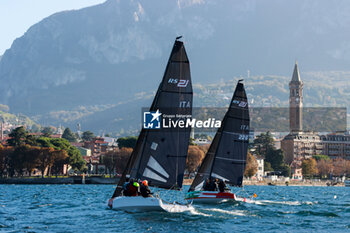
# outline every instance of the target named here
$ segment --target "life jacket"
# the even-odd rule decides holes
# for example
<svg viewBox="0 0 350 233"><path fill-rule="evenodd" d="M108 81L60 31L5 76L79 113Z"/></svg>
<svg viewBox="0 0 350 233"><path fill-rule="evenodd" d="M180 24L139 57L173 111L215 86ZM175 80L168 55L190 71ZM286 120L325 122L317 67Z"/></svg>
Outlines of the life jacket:
<svg viewBox="0 0 350 233"><path fill-rule="evenodd" d="M138 188L134 186L132 185L134 184L129 183L128 188L128 192L130 196L138 196Z"/></svg>

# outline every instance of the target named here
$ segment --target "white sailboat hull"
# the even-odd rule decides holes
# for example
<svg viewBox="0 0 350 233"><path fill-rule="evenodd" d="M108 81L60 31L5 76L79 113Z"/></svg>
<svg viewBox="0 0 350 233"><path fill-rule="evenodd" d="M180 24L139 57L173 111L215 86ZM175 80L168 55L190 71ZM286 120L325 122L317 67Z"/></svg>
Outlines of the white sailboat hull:
<svg viewBox="0 0 350 233"><path fill-rule="evenodd" d="M164 201L157 197L151 197L145 198L141 196L129 197L121 196L109 200L108 203L109 208L117 210L123 210L129 212L146 212L153 211L176 212L181 212L190 211L194 208L190 205L185 205L174 203L168 203Z"/></svg>

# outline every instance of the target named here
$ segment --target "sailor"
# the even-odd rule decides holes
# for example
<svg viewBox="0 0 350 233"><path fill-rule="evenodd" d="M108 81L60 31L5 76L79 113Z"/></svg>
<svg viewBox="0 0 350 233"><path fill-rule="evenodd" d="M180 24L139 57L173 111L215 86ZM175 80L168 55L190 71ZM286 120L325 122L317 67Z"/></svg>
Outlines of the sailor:
<svg viewBox="0 0 350 233"><path fill-rule="evenodd" d="M226 188L226 184L224 180L220 180L218 185L220 193L221 192L225 192L227 187Z"/></svg>
<svg viewBox="0 0 350 233"><path fill-rule="evenodd" d="M123 192L124 196L138 196L139 190L139 186L138 181L137 183L134 179L130 179L130 181L129 182L124 184L123 187Z"/></svg>
<svg viewBox="0 0 350 233"><path fill-rule="evenodd" d="M148 181L147 180L143 180L140 186L140 192L142 196L146 198L147 197L152 197L152 194L150 189L148 185Z"/></svg>
<svg viewBox="0 0 350 233"><path fill-rule="evenodd" d="M123 188L123 195L126 196L130 196L129 189L130 182L131 183L135 181L131 178L132 179L126 179L128 180L124 183Z"/></svg>
<svg viewBox="0 0 350 233"><path fill-rule="evenodd" d="M209 178L207 178L203 186L203 190L205 191L209 191L210 187L210 182Z"/></svg>
<svg viewBox="0 0 350 233"><path fill-rule="evenodd" d="M209 186L209 190L207 191L217 191L218 189L218 182L217 184L218 179L211 178L210 181Z"/></svg>
<svg viewBox="0 0 350 233"><path fill-rule="evenodd" d="M125 182L123 186L123 195L126 196L130 196L128 190L129 182Z"/></svg>
<svg viewBox="0 0 350 233"><path fill-rule="evenodd" d="M135 181L132 184L130 181L128 190L130 195L131 196L138 196L140 184L139 186L139 183Z"/></svg>

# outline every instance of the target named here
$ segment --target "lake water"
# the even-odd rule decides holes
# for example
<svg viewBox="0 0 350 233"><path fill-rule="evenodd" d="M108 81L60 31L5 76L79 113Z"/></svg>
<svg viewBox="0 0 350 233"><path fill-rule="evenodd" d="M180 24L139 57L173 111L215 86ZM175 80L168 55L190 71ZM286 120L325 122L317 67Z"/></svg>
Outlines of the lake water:
<svg viewBox="0 0 350 233"><path fill-rule="evenodd" d="M195 211L184 213L163 213L159 212L137 213L128 213L107 209L106 202L114 190L114 186L110 185L0 185L0 232L235 232L239 231L254 232L279 232L283 231L290 232L350 232L350 188L342 187L316 187L246 186L245 190L250 193L256 192L258 196L256 204L239 204L227 203L219 205L195 205ZM170 196L174 199L183 197L184 192L171 191L166 193L160 192L164 196Z"/></svg>

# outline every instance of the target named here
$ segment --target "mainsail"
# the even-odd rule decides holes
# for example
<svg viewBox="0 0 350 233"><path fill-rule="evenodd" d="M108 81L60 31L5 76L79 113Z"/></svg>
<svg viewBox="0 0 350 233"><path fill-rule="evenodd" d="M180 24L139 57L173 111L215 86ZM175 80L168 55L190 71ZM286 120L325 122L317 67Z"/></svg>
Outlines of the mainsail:
<svg viewBox="0 0 350 233"><path fill-rule="evenodd" d="M114 193L112 197L120 196L123 185L127 177L138 179L147 179L150 185L169 189L173 187L181 188L183 179L191 128L180 128L178 127L154 129L142 129L139 136L135 147ZM162 113L162 115L192 115L192 101L193 95L189 62L183 42L179 41L177 37L175 42L162 80L149 111Z"/></svg>
<svg viewBox="0 0 350 233"><path fill-rule="evenodd" d="M249 137L249 123L250 125L249 112L247 98L243 83L239 80L229 107L225 115L221 126L218 130L207 153L197 174L189 190L190 191L200 190L207 178L218 178L224 180L229 184L235 186L242 186L243 177L246 161Z"/></svg>

